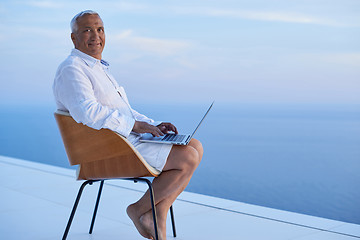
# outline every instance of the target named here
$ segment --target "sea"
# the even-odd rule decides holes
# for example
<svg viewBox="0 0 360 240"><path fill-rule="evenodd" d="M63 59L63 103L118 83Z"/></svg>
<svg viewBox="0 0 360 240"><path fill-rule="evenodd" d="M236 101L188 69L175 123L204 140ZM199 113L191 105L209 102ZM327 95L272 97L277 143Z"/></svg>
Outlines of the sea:
<svg viewBox="0 0 360 240"><path fill-rule="evenodd" d="M303 104L268 104L216 103L194 137L202 142L205 151L202 162L196 171L186 190L192 192L273 208L352 223L360 224L360 105L329 104L325 105ZM53 114L56 106L50 105L0 106L0 155L7 156L74 169L69 164ZM191 133L211 103L177 104L166 104L134 103L133 108L156 120L171 121L176 125L180 132Z"/></svg>

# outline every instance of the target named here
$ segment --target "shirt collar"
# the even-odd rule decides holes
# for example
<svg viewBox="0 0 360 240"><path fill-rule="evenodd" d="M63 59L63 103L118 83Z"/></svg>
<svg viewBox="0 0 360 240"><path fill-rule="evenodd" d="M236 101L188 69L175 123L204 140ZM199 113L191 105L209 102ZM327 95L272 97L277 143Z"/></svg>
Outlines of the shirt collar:
<svg viewBox="0 0 360 240"><path fill-rule="evenodd" d="M107 68L109 67L109 63L103 59L99 60L85 53L84 53L79 50L74 48L70 54L81 58L89 67L93 68L96 65L94 64L100 63Z"/></svg>

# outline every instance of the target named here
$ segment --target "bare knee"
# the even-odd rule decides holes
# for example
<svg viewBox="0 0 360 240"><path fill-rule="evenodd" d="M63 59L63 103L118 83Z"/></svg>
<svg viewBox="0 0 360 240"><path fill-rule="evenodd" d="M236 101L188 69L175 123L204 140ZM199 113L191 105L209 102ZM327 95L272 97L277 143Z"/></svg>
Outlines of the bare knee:
<svg viewBox="0 0 360 240"><path fill-rule="evenodd" d="M201 160L202 153L200 156L199 150L195 148L192 146L187 146L184 149L185 152L183 160L183 169L189 172L193 172L198 166Z"/></svg>
<svg viewBox="0 0 360 240"><path fill-rule="evenodd" d="M184 158L182 162L184 163L184 166L182 167L185 167L187 171L193 172L198 166L199 165L202 158L203 153L203 149L202 145L200 141L196 139L192 139L188 145L183 148Z"/></svg>
<svg viewBox="0 0 360 240"><path fill-rule="evenodd" d="M201 144L199 140L194 139L193 138L187 146L173 146L164 168L163 170L174 170L172 169L182 170L185 172L189 173L193 173L199 164L201 160L203 153L203 149Z"/></svg>
<svg viewBox="0 0 360 240"><path fill-rule="evenodd" d="M199 164L202 158L203 154L203 151L204 153L202 144L199 140L195 139L192 139L189 144L189 146L193 147L198 153L198 160Z"/></svg>

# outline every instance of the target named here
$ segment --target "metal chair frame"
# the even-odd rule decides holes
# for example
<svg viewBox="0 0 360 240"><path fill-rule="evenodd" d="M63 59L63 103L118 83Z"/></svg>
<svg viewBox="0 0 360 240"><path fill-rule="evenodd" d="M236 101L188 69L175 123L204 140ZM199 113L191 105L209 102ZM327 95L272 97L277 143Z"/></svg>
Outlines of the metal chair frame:
<svg viewBox="0 0 360 240"><path fill-rule="evenodd" d="M65 230L62 240L66 239L72 223L75 213L81 197L83 191L86 185L91 185L95 182L99 182L100 181L100 184L95 206L91 223L89 231L89 234L92 234L95 221L98 209L99 204L104 183L105 180L111 180L109 179L102 179L104 180L85 180L80 187L74 204ZM135 183L139 181L147 183L149 190L152 208L152 212L153 216L155 233L155 240L158 240L158 232L156 212L155 203L154 193L151 181L145 178L118 178L121 180L130 180L135 182ZM176 237L176 232L174 216L173 210L173 206L171 206L170 209L171 220L172 224L173 236Z"/></svg>

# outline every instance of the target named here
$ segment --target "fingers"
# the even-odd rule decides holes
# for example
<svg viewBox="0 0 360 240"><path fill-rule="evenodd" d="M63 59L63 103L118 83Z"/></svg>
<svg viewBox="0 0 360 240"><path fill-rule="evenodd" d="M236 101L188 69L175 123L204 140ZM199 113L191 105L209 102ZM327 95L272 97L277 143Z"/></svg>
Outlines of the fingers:
<svg viewBox="0 0 360 240"><path fill-rule="evenodd" d="M167 122L163 123L162 123L158 126L160 130L164 133L173 132L176 134L178 134L177 128L172 124L170 123L165 123Z"/></svg>
<svg viewBox="0 0 360 240"><path fill-rule="evenodd" d="M163 136L164 134L159 128L154 126L150 125L152 130L154 131L150 132L153 136L158 137Z"/></svg>
<svg viewBox="0 0 360 240"><path fill-rule="evenodd" d="M175 134L178 134L178 132L177 128L173 125L173 132L175 132Z"/></svg>
<svg viewBox="0 0 360 240"><path fill-rule="evenodd" d="M149 133L156 137L163 136L164 134L159 128L149 124L145 122L137 121L136 121L132 130L135 132L140 133Z"/></svg>
<svg viewBox="0 0 360 240"><path fill-rule="evenodd" d="M143 134L144 133L150 133L155 137L159 137L164 135L164 134L158 127L145 123L146 124L145 126Z"/></svg>
<svg viewBox="0 0 360 240"><path fill-rule="evenodd" d="M178 134L177 128L172 124L170 123L169 127L169 131L171 131L175 133L176 134Z"/></svg>

